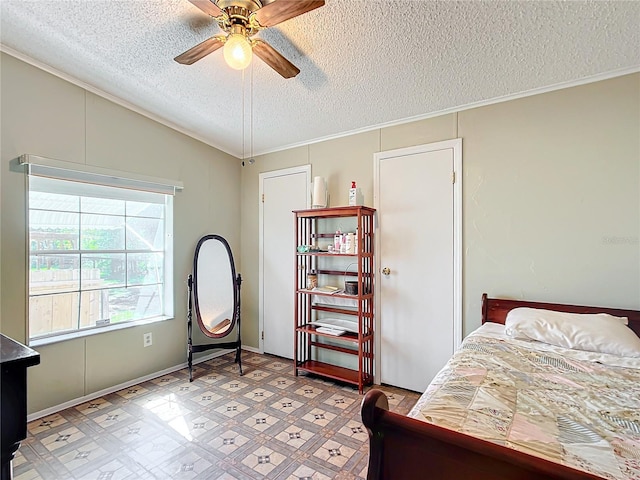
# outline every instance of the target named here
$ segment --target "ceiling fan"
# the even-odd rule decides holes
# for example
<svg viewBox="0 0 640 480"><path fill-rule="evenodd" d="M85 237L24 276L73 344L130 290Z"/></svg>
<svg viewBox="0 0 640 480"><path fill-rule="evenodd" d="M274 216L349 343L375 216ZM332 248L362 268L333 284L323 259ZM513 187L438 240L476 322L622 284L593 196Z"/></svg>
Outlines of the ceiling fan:
<svg viewBox="0 0 640 480"><path fill-rule="evenodd" d="M277 0L267 3L262 0L189 0L193 5L214 18L225 34L213 36L179 55L174 60L180 64L190 65L224 46L223 54L230 67L241 70L248 66L254 53L284 78L293 78L301 71L262 39L251 38L261 30L275 25L325 5L325 0Z"/></svg>

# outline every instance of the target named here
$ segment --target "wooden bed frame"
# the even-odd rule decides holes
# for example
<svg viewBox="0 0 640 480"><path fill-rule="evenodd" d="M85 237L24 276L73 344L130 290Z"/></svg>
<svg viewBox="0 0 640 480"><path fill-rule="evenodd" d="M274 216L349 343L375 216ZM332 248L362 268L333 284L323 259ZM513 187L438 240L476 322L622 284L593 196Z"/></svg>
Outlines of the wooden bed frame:
<svg viewBox="0 0 640 480"><path fill-rule="evenodd" d="M363 399L361 410L362 420L369 433L370 453L367 480L415 480L422 479L455 480L484 480L488 479L505 480L576 480L599 479L600 477L474 437L398 414L389 411L388 400L382 391L371 389ZM508 312L515 307L530 307L577 313L607 313L628 318L630 327L640 337L640 311L499 299L492 299L482 294L482 323L489 322L504 324Z"/></svg>

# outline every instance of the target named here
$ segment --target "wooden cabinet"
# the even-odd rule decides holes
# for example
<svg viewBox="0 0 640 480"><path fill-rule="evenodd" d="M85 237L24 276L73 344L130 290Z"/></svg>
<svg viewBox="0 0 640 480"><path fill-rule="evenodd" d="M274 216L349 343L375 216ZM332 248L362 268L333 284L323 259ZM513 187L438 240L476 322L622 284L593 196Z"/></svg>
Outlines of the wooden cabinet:
<svg viewBox="0 0 640 480"><path fill-rule="evenodd" d="M303 371L357 385L359 392L363 393L363 387L373 383L374 309L374 209L363 206L352 206L294 211L296 256L294 277L295 281L294 318L294 372L296 376ZM329 252L329 246L333 246L337 228L355 234L350 239L355 247L350 253ZM345 330L340 334L323 332L328 326ZM317 289L307 282L310 275L317 280ZM328 291L327 287L338 288L337 292ZM345 282L351 283L345 292Z"/></svg>
<svg viewBox="0 0 640 480"><path fill-rule="evenodd" d="M0 422L2 426L0 431L1 437L0 445L1 451L0 478L4 480L13 479L12 461L20 445L21 441L27 437L27 367L40 364L40 354L28 347L0 333Z"/></svg>

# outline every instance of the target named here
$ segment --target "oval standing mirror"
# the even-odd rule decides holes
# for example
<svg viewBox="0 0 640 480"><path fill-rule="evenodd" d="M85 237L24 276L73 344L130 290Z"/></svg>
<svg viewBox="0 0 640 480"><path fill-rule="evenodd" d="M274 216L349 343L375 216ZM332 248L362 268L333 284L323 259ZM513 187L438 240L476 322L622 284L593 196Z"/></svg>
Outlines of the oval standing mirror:
<svg viewBox="0 0 640 480"><path fill-rule="evenodd" d="M238 365L240 375L242 375L240 321L241 317L240 306L240 296L241 276L236 273L232 252L228 243L224 238L218 235L206 235L198 241L195 251L193 269L193 273L188 276L188 311L187 318L188 340L188 357L189 379L193 382L193 354L211 349L235 349L235 361ZM215 339L220 339L235 332L236 337L234 341L194 345L192 335L192 322L193 310L195 310L196 320L201 331L208 337Z"/></svg>
<svg viewBox="0 0 640 480"><path fill-rule="evenodd" d="M205 335L212 338L223 338L233 331L236 321L237 300L235 267L230 247L224 238L217 235L207 235L198 242L195 253L193 270L194 274L193 284L196 319L200 328Z"/></svg>

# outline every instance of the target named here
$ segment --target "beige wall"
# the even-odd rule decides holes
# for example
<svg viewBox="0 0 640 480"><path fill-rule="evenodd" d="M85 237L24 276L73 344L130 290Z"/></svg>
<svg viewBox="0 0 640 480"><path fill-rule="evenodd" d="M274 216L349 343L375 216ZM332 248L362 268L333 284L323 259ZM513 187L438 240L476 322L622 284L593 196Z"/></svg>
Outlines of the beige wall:
<svg viewBox="0 0 640 480"><path fill-rule="evenodd" d="M467 111L459 114L459 135L463 138L464 188L464 282L466 331L478 325L481 293L556 302L640 309L640 73L614 79Z"/></svg>
<svg viewBox="0 0 640 480"><path fill-rule="evenodd" d="M29 371L29 412L34 412L185 362L185 283L197 239L205 233L218 233L227 237L236 255L237 270L243 274L243 344L258 347L258 181L259 173L311 163L312 174L328 177L331 206L346 205L349 182L357 181L369 206L373 204L373 153L459 137L463 139L464 188L463 193L464 322L466 334L480 324L480 293L498 296L640 308L640 74L636 74L318 143L257 157L255 164L241 168L239 160L2 53L1 60L2 138L0 165L0 331L21 341L25 340L26 308L25 176L10 169L10 161L25 152L73 162L181 180L185 188L175 199L175 248L174 263L175 319L147 326L106 333L38 348L43 362ZM154 346L142 348L142 332L153 331Z"/></svg>
<svg viewBox="0 0 640 480"><path fill-rule="evenodd" d="M186 277L191 269L194 248L199 238L206 233L217 233L227 237L234 251L240 251L240 162L235 158L5 54L1 55L1 185L0 328L2 333L24 342L26 333L26 262L25 187L24 174L10 169L10 161L24 152L66 161L182 181L185 189L174 197L174 319L140 327L135 327L40 347L41 365L29 369L28 411L32 413L186 362ZM142 347L143 332L153 332L153 346L146 348Z"/></svg>
<svg viewBox="0 0 640 480"><path fill-rule="evenodd" d="M245 343L258 347L258 176L262 172L311 163L313 174L328 178L331 206L346 205L350 180L356 180L363 189L366 205L373 205L373 153L460 137L463 141L463 310L465 335L480 325L480 294L535 300L634 308L640 307L640 73L586 85L533 96L373 131L257 157L255 164L242 169L242 259L244 283L243 306L245 326Z"/></svg>

